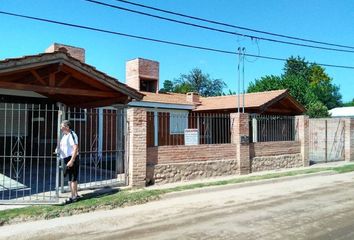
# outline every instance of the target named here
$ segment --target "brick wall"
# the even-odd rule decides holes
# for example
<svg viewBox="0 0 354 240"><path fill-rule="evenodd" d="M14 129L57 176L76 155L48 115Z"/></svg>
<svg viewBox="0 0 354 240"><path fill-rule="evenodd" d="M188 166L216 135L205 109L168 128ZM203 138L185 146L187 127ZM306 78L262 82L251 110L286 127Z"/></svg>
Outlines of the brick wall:
<svg viewBox="0 0 354 240"><path fill-rule="evenodd" d="M249 129L249 119L248 114L234 113L230 115L231 144L203 144L195 146L176 145L172 146L146 147L146 111L143 119L140 111L134 110L138 116L133 117L133 113L128 114L128 119L134 123L130 131L130 143L129 147L130 167L133 171L130 176L133 182L138 182L142 183L145 179L148 184L153 183L165 183L218 176L248 174L252 172L283 168L288 168L304 166L308 166L308 118L301 116L296 118L297 126L297 141L269 142L248 143Z"/></svg>
<svg viewBox="0 0 354 240"><path fill-rule="evenodd" d="M173 146L169 146L151 147L147 148L147 164L156 164L179 163L191 162L202 161L221 160L230 159L235 159L236 153L236 148L235 144L215 144L211 145L207 145L187 146L183 145Z"/></svg>
<svg viewBox="0 0 354 240"><path fill-rule="evenodd" d="M256 172L270 170L285 168L302 167L303 165L301 154L301 143L298 141L278 141L276 142L263 142L251 143L250 146L251 172Z"/></svg>
<svg viewBox="0 0 354 240"><path fill-rule="evenodd" d="M294 154L301 153L301 143L298 141L279 141L275 142L263 142L251 143L250 146L250 157L253 158L253 157L268 156L280 155L289 154Z"/></svg>
<svg viewBox="0 0 354 240"><path fill-rule="evenodd" d="M126 84L131 87L137 90L141 90L140 89L141 80L144 79L150 80L155 82L156 86L156 92L158 91L159 81L159 62L156 61L139 58L138 58L126 62Z"/></svg>
<svg viewBox="0 0 354 240"><path fill-rule="evenodd" d="M154 183L159 184L190 180L195 179L238 174L238 165L236 159L236 144L215 144L209 145L186 146L182 145L176 146L167 146L151 147L147 148L147 182L151 184Z"/></svg>
<svg viewBox="0 0 354 240"><path fill-rule="evenodd" d="M146 159L147 155L146 148L146 110L139 108L130 108L127 112L128 128L129 140L128 144L129 164L129 185L135 187L141 187L145 186L146 176Z"/></svg>
<svg viewBox="0 0 354 240"><path fill-rule="evenodd" d="M69 53L70 56L79 60L84 63L85 61L85 49L62 44L56 43L54 43L45 50L46 54L47 53L58 51L63 51Z"/></svg>

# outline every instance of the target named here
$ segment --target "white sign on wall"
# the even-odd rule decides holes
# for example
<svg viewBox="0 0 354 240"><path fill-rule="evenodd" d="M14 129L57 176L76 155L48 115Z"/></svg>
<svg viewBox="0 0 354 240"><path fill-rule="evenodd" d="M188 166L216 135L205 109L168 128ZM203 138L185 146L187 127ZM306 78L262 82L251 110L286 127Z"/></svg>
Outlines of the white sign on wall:
<svg viewBox="0 0 354 240"><path fill-rule="evenodd" d="M199 145L199 129L185 129L184 132L184 139L185 145Z"/></svg>

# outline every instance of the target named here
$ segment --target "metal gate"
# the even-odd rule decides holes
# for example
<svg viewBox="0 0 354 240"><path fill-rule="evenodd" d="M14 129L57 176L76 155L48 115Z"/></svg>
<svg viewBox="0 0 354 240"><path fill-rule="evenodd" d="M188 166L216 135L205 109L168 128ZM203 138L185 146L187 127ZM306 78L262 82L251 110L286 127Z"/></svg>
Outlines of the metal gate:
<svg viewBox="0 0 354 240"><path fill-rule="evenodd" d="M122 108L105 107L105 108L85 109L71 108L61 111L63 114L60 118L67 119L71 122L76 133L79 139L79 159L80 163L79 180L79 189L87 189L105 186L120 185L127 185L127 179L126 175L127 165L125 159L126 127L126 117L125 110ZM67 183L61 173L61 192L68 190Z"/></svg>
<svg viewBox="0 0 354 240"><path fill-rule="evenodd" d="M309 153L310 163L316 163L336 161L340 161L344 160L344 145L345 123L343 119L337 118L329 119L309 119Z"/></svg>
<svg viewBox="0 0 354 240"><path fill-rule="evenodd" d="M64 105L46 104L0 103L0 204L32 203L55 203L59 201L59 195L67 189L67 184L63 177L61 160L56 156L55 151L61 135L59 127L61 121L66 118L72 122L73 128L79 138L80 159L79 188L90 188L121 184L127 184L125 155L125 151L126 115L124 109L117 108L79 109L66 108Z"/></svg>

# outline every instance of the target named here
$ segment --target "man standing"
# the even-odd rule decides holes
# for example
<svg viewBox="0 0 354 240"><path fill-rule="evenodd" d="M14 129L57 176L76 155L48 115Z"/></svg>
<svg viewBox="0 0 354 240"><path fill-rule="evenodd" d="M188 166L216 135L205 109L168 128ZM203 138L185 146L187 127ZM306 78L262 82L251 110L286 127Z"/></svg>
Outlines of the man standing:
<svg viewBox="0 0 354 240"><path fill-rule="evenodd" d="M69 203L77 201L79 196L78 195L77 183L79 170L79 160L77 159L78 153L78 138L75 132L71 128L71 124L68 120L64 120L60 126L63 134L62 138L60 142L59 150L60 156L64 161L66 165L66 172L69 178L69 185L71 193L71 197L65 203Z"/></svg>

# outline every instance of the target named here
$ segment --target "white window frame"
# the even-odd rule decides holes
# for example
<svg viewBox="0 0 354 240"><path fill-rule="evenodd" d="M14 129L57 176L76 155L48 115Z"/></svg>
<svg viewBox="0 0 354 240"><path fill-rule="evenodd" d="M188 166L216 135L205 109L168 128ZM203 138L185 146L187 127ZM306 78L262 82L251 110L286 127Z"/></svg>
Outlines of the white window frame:
<svg viewBox="0 0 354 240"><path fill-rule="evenodd" d="M74 109L75 111L68 110L68 120L71 121L87 121L87 109L78 109ZM80 112L80 117L83 113L84 115L84 117L82 118L77 118L76 116L74 117L71 116L72 113L77 114L78 112L78 110L81 111L83 110L83 112Z"/></svg>
<svg viewBox="0 0 354 240"><path fill-rule="evenodd" d="M188 117L189 113L184 111L170 111L169 124L170 122L170 133L171 135L178 134L184 134L184 130L188 128ZM178 126L176 128L172 127L174 126Z"/></svg>

